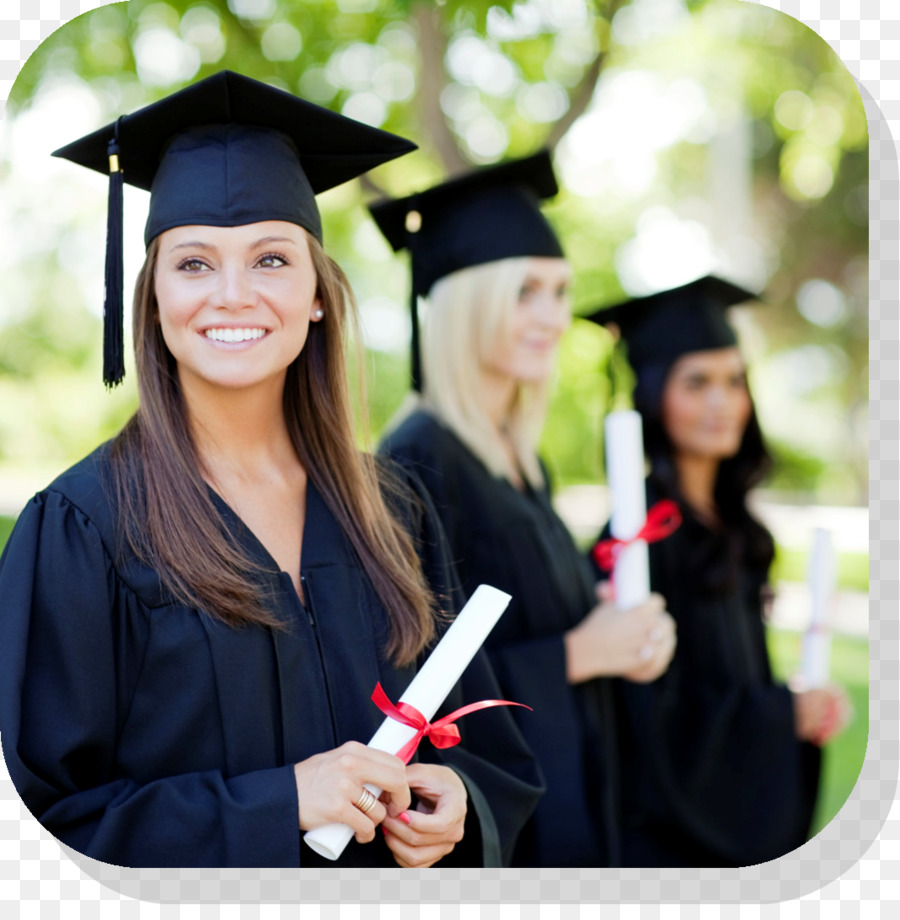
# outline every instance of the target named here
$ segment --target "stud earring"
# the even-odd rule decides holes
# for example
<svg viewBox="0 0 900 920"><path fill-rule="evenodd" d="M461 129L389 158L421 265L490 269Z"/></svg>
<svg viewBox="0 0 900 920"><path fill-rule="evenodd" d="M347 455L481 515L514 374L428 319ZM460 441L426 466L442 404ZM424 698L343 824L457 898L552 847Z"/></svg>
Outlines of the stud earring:
<svg viewBox="0 0 900 920"><path fill-rule="evenodd" d="M324 312L322 308L316 308L313 313L313 318L316 320L321 320L324 315Z"/></svg>

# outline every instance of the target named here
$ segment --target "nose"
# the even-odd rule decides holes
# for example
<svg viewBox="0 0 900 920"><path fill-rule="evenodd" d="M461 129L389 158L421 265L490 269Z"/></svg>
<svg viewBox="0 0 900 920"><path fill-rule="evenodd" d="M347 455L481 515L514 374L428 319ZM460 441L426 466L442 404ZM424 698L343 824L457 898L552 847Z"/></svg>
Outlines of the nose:
<svg viewBox="0 0 900 920"><path fill-rule="evenodd" d="M217 293L217 307L230 310L239 310L253 305L255 297L252 284L247 272L242 265L234 264L227 264L222 266L219 275L219 283Z"/></svg>
<svg viewBox="0 0 900 920"><path fill-rule="evenodd" d="M570 312L567 297L557 295L555 292L548 292L536 299L536 309L539 322L547 328L555 330L564 330L570 322Z"/></svg>
<svg viewBox="0 0 900 920"><path fill-rule="evenodd" d="M710 386L708 393L708 397L711 408L718 410L722 410L730 408L732 402L730 393L726 386Z"/></svg>

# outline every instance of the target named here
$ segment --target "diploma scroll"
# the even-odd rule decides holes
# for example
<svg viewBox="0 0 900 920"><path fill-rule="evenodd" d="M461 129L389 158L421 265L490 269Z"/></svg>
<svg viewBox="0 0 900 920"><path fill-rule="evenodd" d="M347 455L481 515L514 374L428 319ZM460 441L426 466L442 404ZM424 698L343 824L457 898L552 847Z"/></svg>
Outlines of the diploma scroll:
<svg viewBox="0 0 900 920"><path fill-rule="evenodd" d="M835 560L831 532L823 528L814 528L808 571L808 582L811 606L810 625L803 639L801 671L805 688L820 687L827 683L829 676L830 645L831 641L828 614L835 588Z"/></svg>
<svg viewBox="0 0 900 920"><path fill-rule="evenodd" d="M480 585L418 672L399 700L417 709L429 722L457 682L510 602L512 596L487 585ZM353 836L353 830L347 825L335 823L322 826L306 833L303 840L319 855L336 861ZM368 743L371 748L396 754L417 734L416 729L387 717ZM383 790L368 782L365 786L377 798Z"/></svg>
<svg viewBox="0 0 900 920"><path fill-rule="evenodd" d="M644 458L641 415L632 409L610 412L605 419L606 468L611 497L611 510L610 531L613 537L626 541L632 540L644 525L647 515L644 475ZM613 575L616 592L616 606L620 609L628 609L646 601L650 593L649 558L647 543L641 539L623 547L616 560Z"/></svg>

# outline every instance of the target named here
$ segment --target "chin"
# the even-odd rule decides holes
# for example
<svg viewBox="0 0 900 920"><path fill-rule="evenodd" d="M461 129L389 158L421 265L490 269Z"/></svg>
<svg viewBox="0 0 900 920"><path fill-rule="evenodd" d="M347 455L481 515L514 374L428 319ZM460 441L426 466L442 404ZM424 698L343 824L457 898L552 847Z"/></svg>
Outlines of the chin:
<svg viewBox="0 0 900 920"><path fill-rule="evenodd" d="M725 440L720 440L708 446L707 453L716 459L723 461L732 458L739 452L740 446L740 440L729 439Z"/></svg>
<svg viewBox="0 0 900 920"><path fill-rule="evenodd" d="M519 383L536 385L545 383L552 379L556 368L555 360L552 359L545 362L533 362L528 366L524 366L518 369L518 373L515 375Z"/></svg>

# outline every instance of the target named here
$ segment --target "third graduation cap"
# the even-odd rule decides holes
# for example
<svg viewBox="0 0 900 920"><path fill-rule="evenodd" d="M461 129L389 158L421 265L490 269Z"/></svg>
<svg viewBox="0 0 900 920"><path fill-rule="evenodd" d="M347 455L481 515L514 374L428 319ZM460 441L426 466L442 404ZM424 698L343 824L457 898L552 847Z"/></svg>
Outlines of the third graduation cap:
<svg viewBox="0 0 900 920"><path fill-rule="evenodd" d="M709 275L684 285L607 307L582 318L602 325L615 324L619 328L628 348L628 360L635 372L651 363L670 364L686 353L730 347L737 343L735 334L725 315L726 308L746 301L759 299L757 295L719 277Z"/></svg>
<svg viewBox="0 0 900 920"><path fill-rule="evenodd" d="M300 225L321 241L322 227L314 196L416 148L412 142L353 120L271 86L230 71L222 71L126 116L56 151L54 155L110 175L110 189L104 317L104 382L114 386L123 376L122 345L122 180L152 193L145 235L146 244L166 230L184 225L236 226L268 220L283 220Z"/></svg>
<svg viewBox="0 0 900 920"><path fill-rule="evenodd" d="M469 172L422 192L400 199L382 200L369 207L379 228L394 250L410 249L412 275L411 304L413 327L412 359L414 389L421 389L421 378L416 301L419 296L425 296L438 280L458 270L513 257L563 257L562 247L540 208L540 200L556 195L558 188L549 152L542 151L532 156Z"/></svg>

